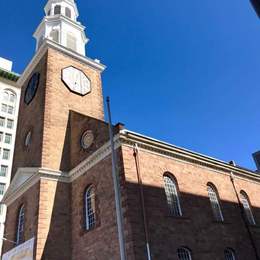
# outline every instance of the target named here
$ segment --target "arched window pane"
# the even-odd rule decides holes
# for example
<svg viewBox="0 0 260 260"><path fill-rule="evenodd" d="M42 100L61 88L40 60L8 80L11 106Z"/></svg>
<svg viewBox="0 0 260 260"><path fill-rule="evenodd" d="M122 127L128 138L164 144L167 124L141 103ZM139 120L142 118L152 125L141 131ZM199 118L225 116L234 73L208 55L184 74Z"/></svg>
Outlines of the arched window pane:
<svg viewBox="0 0 260 260"><path fill-rule="evenodd" d="M176 184L171 177L170 177L166 175L165 174L164 179L165 190L167 201L167 202L170 212L173 216L181 216L182 214L180 204L177 187Z"/></svg>
<svg viewBox="0 0 260 260"><path fill-rule="evenodd" d="M9 101L9 95L8 91L4 91L3 98L4 101Z"/></svg>
<svg viewBox="0 0 260 260"><path fill-rule="evenodd" d="M56 5L54 9L54 15L61 14L61 6L60 5Z"/></svg>
<svg viewBox="0 0 260 260"><path fill-rule="evenodd" d="M18 244L22 243L23 239L24 231L24 226L25 218L24 205L22 205L19 210L17 225L16 242Z"/></svg>
<svg viewBox="0 0 260 260"><path fill-rule="evenodd" d="M69 18L71 18L71 11L67 6L65 9L65 15Z"/></svg>
<svg viewBox="0 0 260 260"><path fill-rule="evenodd" d="M192 260L191 254L190 250L184 247L180 248L177 250L179 260Z"/></svg>
<svg viewBox="0 0 260 260"><path fill-rule="evenodd" d="M217 191L210 185L207 186L209 198L211 203L211 205L215 219L218 221L222 221L224 220L220 205L218 198Z"/></svg>
<svg viewBox="0 0 260 260"><path fill-rule="evenodd" d="M95 207L95 196L94 189L91 185L86 191L85 196L85 214L86 230L89 230L95 226L95 220L96 216Z"/></svg>
<svg viewBox="0 0 260 260"><path fill-rule="evenodd" d="M233 250L229 248L227 248L227 250L226 248L224 252L225 260L235 260L235 257L234 250Z"/></svg>
<svg viewBox="0 0 260 260"><path fill-rule="evenodd" d="M249 199L246 193L242 191L241 191L240 195L241 199L241 202L243 206L245 215L247 218L249 224L254 225L256 224L251 208L249 201Z"/></svg>

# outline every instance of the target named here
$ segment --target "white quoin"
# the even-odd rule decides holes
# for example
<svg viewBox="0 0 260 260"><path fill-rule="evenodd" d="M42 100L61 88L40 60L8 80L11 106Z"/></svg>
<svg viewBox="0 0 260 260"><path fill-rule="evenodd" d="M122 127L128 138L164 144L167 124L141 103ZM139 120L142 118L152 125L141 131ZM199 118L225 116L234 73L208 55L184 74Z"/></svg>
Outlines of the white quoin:
<svg viewBox="0 0 260 260"><path fill-rule="evenodd" d="M37 42L36 51L40 48L44 41L44 39L48 39L53 41L84 56L86 55L85 50L85 46L88 41L85 34L85 27L81 23L77 21L79 15L78 10L76 4L73 0L49 0L44 8L45 16L33 35Z"/></svg>

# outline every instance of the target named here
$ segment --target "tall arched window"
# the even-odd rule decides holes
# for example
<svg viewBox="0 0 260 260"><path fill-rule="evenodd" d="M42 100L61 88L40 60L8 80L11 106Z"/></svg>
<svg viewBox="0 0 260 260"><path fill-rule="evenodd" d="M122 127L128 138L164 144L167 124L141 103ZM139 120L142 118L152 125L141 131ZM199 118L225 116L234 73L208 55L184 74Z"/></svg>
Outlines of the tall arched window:
<svg viewBox="0 0 260 260"><path fill-rule="evenodd" d="M94 188L95 187L91 186L86 190L85 195L85 226L86 230L90 230L91 229L95 226L96 220L95 200L95 195Z"/></svg>
<svg viewBox="0 0 260 260"><path fill-rule="evenodd" d="M22 205L19 209L17 223L16 240L16 244L19 244L23 242L24 234L25 215L24 209L24 205Z"/></svg>
<svg viewBox="0 0 260 260"><path fill-rule="evenodd" d="M54 15L62 14L61 13L61 6L60 5L56 5L54 9Z"/></svg>
<svg viewBox="0 0 260 260"><path fill-rule="evenodd" d="M167 200L167 202L171 215L176 216L182 216L179 197L178 190L176 182L173 177L167 174L165 174L163 178L164 178L165 192Z"/></svg>
<svg viewBox="0 0 260 260"><path fill-rule="evenodd" d="M215 188L213 184L208 184L207 186L208 194L210 201L214 216L217 221L224 221L224 220L220 205L219 200L217 189Z"/></svg>
<svg viewBox="0 0 260 260"><path fill-rule="evenodd" d="M178 256L178 259L181 260L192 260L191 253L191 252L188 248L184 247L180 247L182 248L178 248L177 252Z"/></svg>
<svg viewBox="0 0 260 260"><path fill-rule="evenodd" d="M224 251L225 260L235 260L236 259L235 256L234 250L230 248L226 248Z"/></svg>
<svg viewBox="0 0 260 260"><path fill-rule="evenodd" d="M240 194L241 202L243 206L244 210L244 213L247 219L248 223L252 225L256 225L256 224L251 208L249 198L247 194L243 191L241 191Z"/></svg>
<svg viewBox="0 0 260 260"><path fill-rule="evenodd" d="M71 18L71 12L70 8L66 7L65 9L65 13L66 17Z"/></svg>

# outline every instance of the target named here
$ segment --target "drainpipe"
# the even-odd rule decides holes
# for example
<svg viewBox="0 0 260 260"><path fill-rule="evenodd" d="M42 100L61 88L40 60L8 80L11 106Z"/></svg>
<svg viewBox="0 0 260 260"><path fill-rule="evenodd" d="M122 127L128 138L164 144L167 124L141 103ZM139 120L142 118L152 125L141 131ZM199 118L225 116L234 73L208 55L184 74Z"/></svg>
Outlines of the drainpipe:
<svg viewBox="0 0 260 260"><path fill-rule="evenodd" d="M147 220L145 207L145 203L143 187L142 179L140 169L139 153L139 149L137 144L135 144L133 148L133 155L135 159L136 169L137 174L138 182L139 187L141 204L142 210L143 219L145 236L146 244L147 259L149 260L153 259L151 257L151 255L149 240L149 236Z"/></svg>
<svg viewBox="0 0 260 260"><path fill-rule="evenodd" d="M237 198L240 210L240 211L243 221L244 224L248 234L252 247L253 247L256 258L256 260L260 260L260 258L258 254L257 248L254 240L253 235L251 231L247 220L245 214L244 208L240 200L240 198L237 191L235 184L235 177L232 171L230 174L230 179L234 190Z"/></svg>

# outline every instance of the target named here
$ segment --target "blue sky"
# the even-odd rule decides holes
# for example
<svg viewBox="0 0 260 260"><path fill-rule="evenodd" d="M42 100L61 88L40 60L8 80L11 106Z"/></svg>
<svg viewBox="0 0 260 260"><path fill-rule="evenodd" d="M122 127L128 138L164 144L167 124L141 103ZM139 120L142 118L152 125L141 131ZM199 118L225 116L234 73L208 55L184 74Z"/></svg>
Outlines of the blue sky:
<svg viewBox="0 0 260 260"><path fill-rule="evenodd" d="M108 1L100 0L91 1L85 0L77 0L80 13L80 20L87 28L87 34L90 39L87 49L88 57L98 58L108 67L103 76L104 95L110 95L112 103L113 120L125 123L126 128L226 161L234 160L240 165L255 169L251 154L260 148L260 119L259 115L260 77L260 21L256 16L248 0L220 0L216 1L206 0L194 1L172 0L112 0ZM43 16L43 10L46 0L8 1L2 0L0 4L0 10L6 10L1 13L0 22L2 30L0 45L0 56L14 60L14 70L21 73L34 54L35 44L32 35Z"/></svg>

